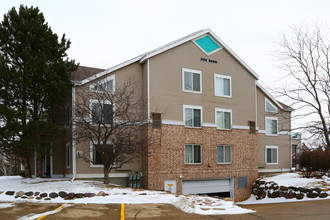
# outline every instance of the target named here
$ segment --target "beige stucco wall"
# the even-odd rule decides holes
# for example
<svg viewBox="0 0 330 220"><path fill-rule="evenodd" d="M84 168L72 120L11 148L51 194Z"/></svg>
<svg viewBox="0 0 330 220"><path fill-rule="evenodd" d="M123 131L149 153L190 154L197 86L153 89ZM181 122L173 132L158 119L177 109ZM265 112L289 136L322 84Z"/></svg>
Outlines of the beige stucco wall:
<svg viewBox="0 0 330 220"><path fill-rule="evenodd" d="M223 49L207 57L193 42L190 41L177 47L160 54L150 59L150 82L151 104L151 112L162 112L162 119L169 120L183 121L183 105L194 105L203 107L203 123L215 123L215 108L232 109L233 119L233 125L242 125L247 126L249 120L254 121L256 117L255 104L255 78L245 69L227 52ZM182 68L192 69L202 71L202 94L183 92L182 80ZM216 73L232 77L232 98L219 97L214 95L214 74ZM216 60L218 64L202 61L200 59L205 58Z"/></svg>
<svg viewBox="0 0 330 220"><path fill-rule="evenodd" d="M96 82L112 75L115 75L115 89L121 88L125 83L129 79L133 80L136 87L135 97L138 99L142 97L143 95L142 83L143 79L143 71L142 67L144 67L137 62L132 64L106 75L101 78L92 81L82 86L76 86L76 102L82 101L79 95L82 91L89 91L89 86ZM77 174L103 174L103 167L91 167L90 163L83 158L89 158L90 152L90 142L85 141L80 143L79 140L76 146L76 150L79 151L79 150L83 151L84 157L76 157L77 170ZM141 170L141 162L139 158L132 163L125 165L120 168L116 168L111 171L111 173L126 173L132 170L134 171ZM93 97L93 92L89 92L89 94L84 93L84 95L88 95L88 99Z"/></svg>
<svg viewBox="0 0 330 220"><path fill-rule="evenodd" d="M259 171L263 169L278 169L276 170L285 169L290 169L291 151L291 145L289 132L290 128L290 112L284 111L278 107L278 113L265 112L265 100L266 96L270 101L272 100L268 97L258 88L257 91L257 99L258 113L257 126L259 127L258 144L259 142L258 155L258 164L266 163L266 157L265 152L266 146L278 146L278 164L274 165L267 165L263 168L259 167ZM279 134L276 136L267 136L265 133L265 117L273 117L278 118L278 128Z"/></svg>

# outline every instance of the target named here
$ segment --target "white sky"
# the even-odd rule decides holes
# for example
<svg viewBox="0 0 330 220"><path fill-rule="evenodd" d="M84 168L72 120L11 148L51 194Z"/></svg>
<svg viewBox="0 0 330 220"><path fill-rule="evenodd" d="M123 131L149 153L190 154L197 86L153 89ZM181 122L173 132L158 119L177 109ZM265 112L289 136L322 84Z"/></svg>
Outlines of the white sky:
<svg viewBox="0 0 330 220"><path fill-rule="evenodd" d="M61 36L64 32L72 43L68 55L82 65L101 68L108 68L141 54L201 29L209 28L216 34L239 56L260 76L260 80L263 85L270 86L280 79L279 71L276 67L274 57L270 55L276 46L275 41L280 39L281 34L289 33L290 26L317 22L328 28L330 17L330 1L322 0L276 0L271 1L259 0L202 0L122 0L118 1L110 0L58 0L54 1L34 0L8 0L0 2L0 15L2 20L4 14L8 12L13 6L17 7L21 4L38 7L55 33Z"/></svg>

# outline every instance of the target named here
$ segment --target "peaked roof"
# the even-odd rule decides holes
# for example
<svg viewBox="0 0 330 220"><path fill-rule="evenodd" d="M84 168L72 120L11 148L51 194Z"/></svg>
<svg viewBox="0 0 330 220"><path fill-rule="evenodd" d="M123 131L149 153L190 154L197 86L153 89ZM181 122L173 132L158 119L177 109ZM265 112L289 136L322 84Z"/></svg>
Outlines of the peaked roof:
<svg viewBox="0 0 330 220"><path fill-rule="evenodd" d="M95 68L83 66L78 66L77 70L73 72L72 72L71 76L71 80L76 81L80 81L88 78L94 75L103 71L105 70L103 69Z"/></svg>
<svg viewBox="0 0 330 220"><path fill-rule="evenodd" d="M143 63L150 58L187 42L204 35L207 34L209 35L216 41L240 63L249 73L257 79L259 79L259 76L240 58L217 36L209 29L204 29L206 30L201 30L193 33L184 37L162 46L148 52L126 61L96 74L90 76L90 77L83 79L76 79L78 80L73 79L76 85L82 85L112 72L136 62Z"/></svg>
<svg viewBox="0 0 330 220"><path fill-rule="evenodd" d="M290 112L294 110L293 108L281 102L276 100L267 90L260 85L261 84L257 82L256 84L258 89L259 88L269 99L270 99L282 110L286 111L290 111Z"/></svg>

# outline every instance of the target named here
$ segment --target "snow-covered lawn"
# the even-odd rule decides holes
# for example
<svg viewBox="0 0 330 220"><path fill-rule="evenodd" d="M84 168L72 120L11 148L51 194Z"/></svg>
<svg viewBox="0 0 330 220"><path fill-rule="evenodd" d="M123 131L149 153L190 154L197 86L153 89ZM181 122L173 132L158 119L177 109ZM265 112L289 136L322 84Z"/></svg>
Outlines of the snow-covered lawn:
<svg viewBox="0 0 330 220"><path fill-rule="evenodd" d="M326 191L329 195L327 198L309 198L305 197L301 200L298 200L294 198L290 199L287 199L283 197L279 198L269 198L267 197L260 200L257 200L255 195L251 195L251 197L247 200L241 202L235 203L238 204L246 205L251 204L256 204L277 203L292 202L317 200L330 199L330 182L330 178L325 176L324 175L322 179L310 178L304 178L298 173L287 173L283 174L279 174L274 176L260 178L263 180L267 182L268 182L272 181L276 183L280 186L288 186L286 187L293 186L298 187L313 188L318 187L322 189L325 189Z"/></svg>
<svg viewBox="0 0 330 220"><path fill-rule="evenodd" d="M233 202L221 200L215 198L198 196L186 196L157 191L143 190L135 190L130 188L118 187L114 186L108 187L100 182L92 181L85 181L79 180L71 182L69 179L42 179L38 178L34 179L27 179L17 176L11 177L0 177L0 193L0 202L23 202L56 203L83 203L81 204L94 203L102 204L111 203L140 204L147 203L165 203L172 204L179 209L186 212L191 213L210 215L237 214L250 213L255 211L236 206ZM11 196L5 194L6 191L21 191L26 192L30 191L35 192L48 193L64 191L68 193L93 193L98 194L101 190L110 195L106 196L97 196L89 198L78 198L71 200L65 200L59 197L49 200L36 200L35 197L29 199L15 198L15 195ZM4 208L10 205L10 203L3 203L3 207L0 206L0 208Z"/></svg>

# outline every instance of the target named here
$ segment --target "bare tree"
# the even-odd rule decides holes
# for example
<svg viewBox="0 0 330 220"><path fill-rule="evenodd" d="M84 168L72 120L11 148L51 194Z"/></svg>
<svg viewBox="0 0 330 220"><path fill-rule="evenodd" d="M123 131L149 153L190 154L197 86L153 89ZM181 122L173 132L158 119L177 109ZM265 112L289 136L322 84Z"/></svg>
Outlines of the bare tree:
<svg viewBox="0 0 330 220"><path fill-rule="evenodd" d="M116 167L120 167L125 164L132 162L141 155L143 141L142 129L144 129L145 119L143 112L143 101L137 89L136 83L131 78L114 90L113 85L107 84L109 82L103 81L94 84L91 88L81 87L76 89L77 102L75 107L76 109L76 117L74 120L77 132L76 139L78 143L84 142L90 151L88 155L83 156L86 161L95 164L102 164L104 173L104 183L109 184L109 174L112 169ZM90 143L92 147L89 149Z"/></svg>
<svg viewBox="0 0 330 220"><path fill-rule="evenodd" d="M293 118L299 120L308 118L309 122L300 127L310 134L309 138L317 139L322 141L322 145L326 145L330 147L329 129L330 99L330 43L328 38L326 38L317 24L311 31L307 26L297 27L293 27L293 35L289 37L284 35L276 51L276 55L280 58L283 68L287 74L286 76L288 84L280 88L276 88L275 92L280 96L288 98L292 102L292 107L296 109L298 113Z"/></svg>

